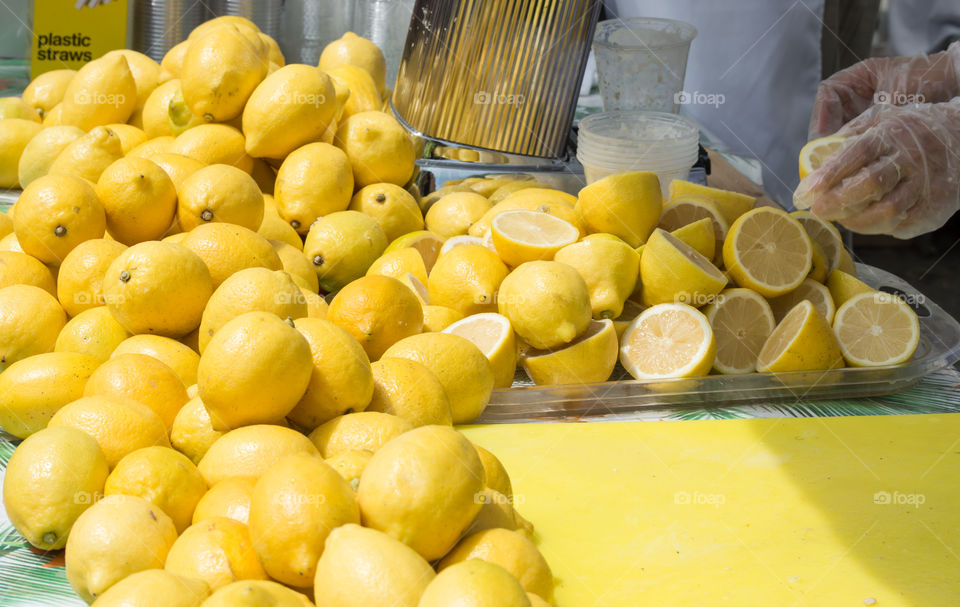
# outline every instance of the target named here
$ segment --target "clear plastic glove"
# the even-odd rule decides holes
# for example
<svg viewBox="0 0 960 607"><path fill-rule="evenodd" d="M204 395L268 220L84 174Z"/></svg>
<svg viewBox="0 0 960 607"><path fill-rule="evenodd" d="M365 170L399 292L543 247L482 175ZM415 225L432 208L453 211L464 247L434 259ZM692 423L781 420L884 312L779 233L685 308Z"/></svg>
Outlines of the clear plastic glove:
<svg viewBox="0 0 960 607"><path fill-rule="evenodd" d="M803 179L794 194L794 205L800 209L809 209L822 218L836 221L853 231L866 234L890 234L899 238L909 238L940 228L960 206L960 97L950 102L901 106L883 104L874 106L841 129L838 134L848 137L841 148L817 170Z"/></svg>
<svg viewBox="0 0 960 607"><path fill-rule="evenodd" d="M839 72L822 82L819 86L809 127L809 138L813 139L835 133L845 124L876 104L885 103L896 105L945 102L960 94L960 42L955 42L946 51L936 54L911 57L870 58Z"/></svg>

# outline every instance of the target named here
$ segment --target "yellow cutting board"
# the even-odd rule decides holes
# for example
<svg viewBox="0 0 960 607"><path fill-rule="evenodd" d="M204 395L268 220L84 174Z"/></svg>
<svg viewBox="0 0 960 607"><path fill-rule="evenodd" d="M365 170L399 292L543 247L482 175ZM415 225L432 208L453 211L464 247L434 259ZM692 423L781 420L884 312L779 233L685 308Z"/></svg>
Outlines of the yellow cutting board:
<svg viewBox="0 0 960 607"><path fill-rule="evenodd" d="M960 605L960 414L867 417L611 423L568 423L479 426L464 429L467 437L497 454L512 475L516 508L535 524L540 546L558 580L558 607L681 606L939 607Z"/></svg>

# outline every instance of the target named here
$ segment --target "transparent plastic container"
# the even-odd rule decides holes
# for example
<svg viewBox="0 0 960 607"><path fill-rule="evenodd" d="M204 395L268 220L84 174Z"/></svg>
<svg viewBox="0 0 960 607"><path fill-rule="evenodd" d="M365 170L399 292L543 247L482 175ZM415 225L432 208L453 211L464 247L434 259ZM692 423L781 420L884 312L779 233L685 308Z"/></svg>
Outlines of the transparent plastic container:
<svg viewBox="0 0 960 607"><path fill-rule="evenodd" d="M626 171L652 171L657 173L665 196L670 182L674 179L685 179L692 165L696 162L698 153L699 131L697 125L685 118L670 113L642 111L596 113L579 121L577 158L584 167L587 184L614 173Z"/></svg>
<svg viewBox="0 0 960 607"><path fill-rule="evenodd" d="M845 368L823 371L780 373L754 373L742 375L712 375L694 378L641 381L633 379L618 365L613 374L614 380L601 383L553 386L535 386L520 368L512 388L495 390L488 406L476 423L509 423L590 417L657 409L682 409L688 407L719 407L747 403L827 399L845 399L892 394L911 387L926 375L950 366L960 360L960 324L934 302L893 274L864 264L857 264L858 277L872 287L895 294L911 305L918 315L921 335L918 347L912 358L904 364L880 367Z"/></svg>

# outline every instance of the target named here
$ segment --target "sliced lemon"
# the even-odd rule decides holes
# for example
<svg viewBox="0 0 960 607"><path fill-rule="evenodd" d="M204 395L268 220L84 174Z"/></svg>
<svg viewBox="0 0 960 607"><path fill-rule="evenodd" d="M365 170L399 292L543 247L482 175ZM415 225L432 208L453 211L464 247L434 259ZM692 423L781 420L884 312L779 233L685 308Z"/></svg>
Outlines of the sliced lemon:
<svg viewBox="0 0 960 607"><path fill-rule="evenodd" d="M702 196L712 201L719 209L729 224L735 221L739 216L753 208L756 202L756 198L748 195L681 180L673 180L669 186L669 200L687 195Z"/></svg>
<svg viewBox="0 0 960 607"><path fill-rule="evenodd" d="M806 210L799 210L789 214L799 221L812 241L820 246L827 260L826 274L828 275L836 269L845 251L841 235L838 229L831 223Z"/></svg>
<svg viewBox="0 0 960 607"><path fill-rule="evenodd" d="M522 364L530 378L538 385L553 385L602 382L609 378L616 364L618 356L618 343L616 331L612 320L593 320L585 332L564 347L553 350L530 349L525 353Z"/></svg>
<svg viewBox="0 0 960 607"><path fill-rule="evenodd" d="M776 326L776 321L770 306L766 299L754 291L744 288L730 288L720 293L715 302L702 309L714 332L717 348L713 369L721 374L742 374L754 372L760 350Z"/></svg>
<svg viewBox="0 0 960 607"><path fill-rule="evenodd" d="M493 218L491 225L492 240L498 254L509 265L515 267L525 262L539 260L551 260L556 252L563 247L578 241L580 234L579 230L569 222L549 214L534 211L516 210L502 213Z"/></svg>
<svg viewBox="0 0 960 607"><path fill-rule="evenodd" d="M427 230L412 232L399 237L389 244L383 253L388 253L401 248L412 247L420 252L424 262L428 274L435 263L444 242L443 238Z"/></svg>
<svg viewBox="0 0 960 607"><path fill-rule="evenodd" d="M713 260L717 251L717 240L715 234L713 220L709 217L704 217L670 232L677 238L691 246L707 259Z"/></svg>
<svg viewBox="0 0 960 607"><path fill-rule="evenodd" d="M672 199L664 204L658 227L671 232L692 223L704 218L710 218L713 222L713 227L717 244L721 245L725 240L730 224L715 203L706 197L694 195L683 195Z"/></svg>
<svg viewBox="0 0 960 607"><path fill-rule="evenodd" d="M875 291L871 287L854 276L842 270L838 269L832 272L828 277L826 284L836 306L841 306L855 295Z"/></svg>
<svg viewBox="0 0 960 607"><path fill-rule="evenodd" d="M713 331L705 315L691 306L685 304L666 303L653 306L643 311L624 332L620 347L620 362L635 379L656 379L707 375L712 367L716 351L716 343Z"/></svg>
<svg viewBox="0 0 960 607"><path fill-rule="evenodd" d="M443 244L439 254L442 255L448 252L452 249L458 246L470 244L483 246L484 242L482 238L476 236L464 235L458 235L447 239Z"/></svg>
<svg viewBox="0 0 960 607"><path fill-rule="evenodd" d="M480 313L469 316L446 327L442 332L457 335L466 339L478 347L488 359L494 374L494 387L501 388L512 386L517 364L517 346L515 334L509 320L498 313Z"/></svg>
<svg viewBox="0 0 960 607"><path fill-rule="evenodd" d="M888 293L880 292L870 292L856 295L844 303L837 311L834 329L844 359L852 366L879 366L900 364L908 360L914 353L919 343L920 331L917 315L903 300Z"/></svg>
<svg viewBox="0 0 960 607"><path fill-rule="evenodd" d="M799 159L799 175L801 179L820 168L828 158L839 150L846 138L838 135L832 135L812 140L804 145L800 152Z"/></svg>
<svg viewBox="0 0 960 607"><path fill-rule="evenodd" d="M787 313L764 344L757 358L757 371L778 373L838 368L844 366L843 358L837 340L826 319L809 300L803 300Z"/></svg>
<svg viewBox="0 0 960 607"><path fill-rule="evenodd" d="M700 307L710 302L727 284L727 278L707 258L673 235L658 228L650 237L642 251L640 264L641 300L643 304L649 306L662 303L687 303Z"/></svg>
<svg viewBox="0 0 960 607"><path fill-rule="evenodd" d="M811 270L813 252L809 237L801 224L784 211L770 207L760 207L747 212L734 222L723 245L722 253L725 266L739 286L748 287L769 298L785 294L797 288Z"/></svg>
<svg viewBox="0 0 960 607"><path fill-rule="evenodd" d="M781 321L800 301L807 300L811 302L829 323L832 323L836 311L836 307L832 296L828 288L821 283L808 278L803 281L797 288L788 293L769 300L770 306L777 322Z"/></svg>

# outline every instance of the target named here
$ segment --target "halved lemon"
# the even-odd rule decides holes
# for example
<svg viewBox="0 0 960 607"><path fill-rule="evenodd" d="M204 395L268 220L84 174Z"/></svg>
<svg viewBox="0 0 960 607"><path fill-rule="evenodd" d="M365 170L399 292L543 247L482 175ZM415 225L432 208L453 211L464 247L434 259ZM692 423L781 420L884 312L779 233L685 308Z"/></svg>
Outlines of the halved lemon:
<svg viewBox="0 0 960 607"><path fill-rule="evenodd" d="M443 244L439 253L441 256L457 246L471 244L483 246L483 239L479 237L464 235L458 235L447 239Z"/></svg>
<svg viewBox="0 0 960 607"><path fill-rule="evenodd" d="M756 202L756 197L682 180L673 180L669 187L669 199L672 200L681 196L690 195L702 196L712 201L719 209L729 224L735 221L739 216L753 208Z"/></svg>
<svg viewBox="0 0 960 607"><path fill-rule="evenodd" d="M804 145L800 152L799 159L799 175L801 179L821 167L828 158L839 150L846 138L838 135L832 135L812 140Z"/></svg>
<svg viewBox="0 0 960 607"><path fill-rule="evenodd" d="M700 376L709 373L715 359L716 345L713 331L705 315L692 306L674 303L666 303L653 306L643 311L625 330L620 347L620 362L635 379L656 379Z"/></svg>
<svg viewBox="0 0 960 607"><path fill-rule="evenodd" d="M902 299L888 293L876 291L857 295L845 302L837 311L834 328L844 359L852 366L879 366L900 364L908 360L914 353L919 343L920 331L917 315Z"/></svg>
<svg viewBox="0 0 960 607"><path fill-rule="evenodd" d="M742 374L754 372L759 352L776 326L776 322L768 301L754 291L744 288L731 288L721 292L713 303L702 309L714 331L717 347L713 370L723 374Z"/></svg>
<svg viewBox="0 0 960 607"><path fill-rule="evenodd" d="M521 362L528 375L538 385L552 385L602 382L608 380L615 366L618 355L618 344L616 332L612 320L593 320L585 332L563 347L552 350L531 349L526 351Z"/></svg>
<svg viewBox="0 0 960 607"><path fill-rule="evenodd" d="M497 252L506 264L515 267L528 261L543 260L551 260L559 249L578 240L580 236L579 230L569 222L549 214L524 210L515 210L502 213L493 218L491 225L492 241Z"/></svg>
<svg viewBox="0 0 960 607"><path fill-rule="evenodd" d="M844 252L844 246L840 232L833 224L815 215L806 209L789 213L792 217L798 220L812 241L819 245L827 259L826 276L836 269Z"/></svg>
<svg viewBox="0 0 960 607"><path fill-rule="evenodd" d="M422 282L427 281L427 270L421 254L415 248L407 247L385 253L371 264L366 273L367 276L380 275L400 279L408 273L416 277Z"/></svg>
<svg viewBox="0 0 960 607"><path fill-rule="evenodd" d="M643 248L640 264L641 302L648 306L663 303L686 303L700 307L710 302L727 284L726 276L705 257L675 236L658 228L654 231Z"/></svg>
<svg viewBox="0 0 960 607"><path fill-rule="evenodd" d="M513 382L517 363L517 344L515 334L510 322L506 317L496 313L478 313L453 323L445 328L442 332L457 335L466 339L478 347L488 359L494 372L495 388L509 387Z"/></svg>
<svg viewBox="0 0 960 607"><path fill-rule="evenodd" d="M664 204L658 225L658 227L671 232L703 218L710 218L713 222L714 232L718 246L724 242L730 225L716 203L706 197L686 194L672 199Z"/></svg>
<svg viewBox="0 0 960 607"><path fill-rule="evenodd" d="M395 278L406 286L411 289L422 305L429 305L429 296L427 287L418 277L409 272Z"/></svg>
<svg viewBox="0 0 960 607"><path fill-rule="evenodd" d="M761 349L757 361L757 371L779 373L795 371L825 370L844 366L842 354L836 338L828 322L810 301L804 299L792 309L776 327Z"/></svg>
<svg viewBox="0 0 960 607"><path fill-rule="evenodd" d="M875 290L854 276L840 269L836 269L828 277L826 285L830 292L836 306L841 306L854 296L863 293L873 292Z"/></svg>
<svg viewBox="0 0 960 607"><path fill-rule="evenodd" d="M406 234L397 238L387 246L383 253L388 253L401 248L412 247L420 252L428 273L432 270L444 242L444 239L430 231L422 230Z"/></svg>
<svg viewBox="0 0 960 607"><path fill-rule="evenodd" d="M692 247L709 260L713 260L717 251L718 245L715 234L713 220L707 216L703 218L681 227L671 232L676 237Z"/></svg>
<svg viewBox="0 0 960 607"><path fill-rule="evenodd" d="M828 323L832 323L836 311L836 307L833 298L829 289L821 283L810 279L804 279L800 286L788 293L769 300L770 306L777 322L781 321L800 301L809 300L825 318Z"/></svg>
<svg viewBox="0 0 960 607"><path fill-rule="evenodd" d="M812 248L809 236L799 222L782 210L769 207L759 207L744 214L734 222L723 245L722 253L725 266L739 286L750 288L769 298L785 294L797 288L810 272L812 265Z"/></svg>

